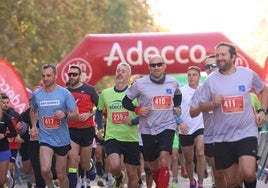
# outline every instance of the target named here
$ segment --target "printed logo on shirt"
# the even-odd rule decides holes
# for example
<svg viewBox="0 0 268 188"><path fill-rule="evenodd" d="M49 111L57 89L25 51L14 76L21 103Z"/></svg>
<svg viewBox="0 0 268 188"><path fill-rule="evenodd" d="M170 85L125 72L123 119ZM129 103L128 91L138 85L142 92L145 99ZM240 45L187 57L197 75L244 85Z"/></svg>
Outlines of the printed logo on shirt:
<svg viewBox="0 0 268 188"><path fill-rule="evenodd" d="M239 92L245 92L245 85L239 85Z"/></svg>
<svg viewBox="0 0 268 188"><path fill-rule="evenodd" d="M172 94L172 90L170 89L166 89L166 93L168 94Z"/></svg>
<svg viewBox="0 0 268 188"><path fill-rule="evenodd" d="M109 107L110 110L119 110L124 109L123 104L122 106L122 101L120 100L115 100L113 101L112 101L111 105Z"/></svg>
<svg viewBox="0 0 268 188"><path fill-rule="evenodd" d="M56 106L60 104L60 101L58 100L52 100L48 101L42 101L40 102L40 106Z"/></svg>

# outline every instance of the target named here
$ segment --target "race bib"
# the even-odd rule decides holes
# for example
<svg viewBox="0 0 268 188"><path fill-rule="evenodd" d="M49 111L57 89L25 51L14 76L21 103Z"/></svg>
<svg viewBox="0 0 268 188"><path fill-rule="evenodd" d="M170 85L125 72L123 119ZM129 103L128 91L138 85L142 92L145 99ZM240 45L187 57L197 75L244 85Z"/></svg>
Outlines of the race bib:
<svg viewBox="0 0 268 188"><path fill-rule="evenodd" d="M113 124L122 124L123 123L123 119L128 118L129 118L129 112L112 112L112 120Z"/></svg>
<svg viewBox="0 0 268 188"><path fill-rule="evenodd" d="M43 118L43 122L44 128L51 129L59 128L60 126L60 119L59 119L54 116L50 117L52 116L44 116Z"/></svg>
<svg viewBox="0 0 268 188"><path fill-rule="evenodd" d="M222 112L226 114L233 113L240 113L244 111L244 100L243 96L235 96L231 97L225 97L222 102L221 104L222 110Z"/></svg>
<svg viewBox="0 0 268 188"><path fill-rule="evenodd" d="M152 106L154 110L161 110L170 109L171 107L171 96L154 96L153 99L153 106Z"/></svg>

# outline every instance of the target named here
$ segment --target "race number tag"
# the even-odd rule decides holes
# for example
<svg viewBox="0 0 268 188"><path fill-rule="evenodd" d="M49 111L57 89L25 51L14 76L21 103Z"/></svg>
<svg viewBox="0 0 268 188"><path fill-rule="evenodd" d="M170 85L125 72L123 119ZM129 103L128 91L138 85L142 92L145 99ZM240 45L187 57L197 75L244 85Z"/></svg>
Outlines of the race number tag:
<svg viewBox="0 0 268 188"><path fill-rule="evenodd" d="M222 102L221 104L222 110L222 112L226 114L233 113L240 113L244 111L244 100L243 96L235 96L231 97L225 97Z"/></svg>
<svg viewBox="0 0 268 188"><path fill-rule="evenodd" d="M60 126L60 119L56 118L55 116L51 117L47 116L44 116L43 119L43 123L44 127L48 129L52 129L59 128Z"/></svg>
<svg viewBox="0 0 268 188"><path fill-rule="evenodd" d="M129 112L112 112L112 120L113 124L122 124L123 123L123 119L128 118L129 118Z"/></svg>
<svg viewBox="0 0 268 188"><path fill-rule="evenodd" d="M153 109L156 110L161 110L170 109L171 107L171 96L154 96L153 99Z"/></svg>

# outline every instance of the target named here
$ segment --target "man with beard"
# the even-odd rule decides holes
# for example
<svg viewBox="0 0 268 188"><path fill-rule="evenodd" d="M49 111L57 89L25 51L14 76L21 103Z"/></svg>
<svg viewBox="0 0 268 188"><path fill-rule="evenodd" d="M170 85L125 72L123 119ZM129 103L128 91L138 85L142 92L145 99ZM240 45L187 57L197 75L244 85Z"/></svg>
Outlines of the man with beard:
<svg viewBox="0 0 268 188"><path fill-rule="evenodd" d="M131 69L130 65L124 62L120 62L117 66L115 74L115 86L104 90L101 92L96 113L96 120L98 127L98 138L103 140L103 126L102 122L103 112L106 108L107 112L105 135L105 141L104 145L107 156L108 164L111 172L115 179L115 181L111 188L122 188L124 185L125 174L123 171L121 161L121 155L123 156L126 167L128 178L128 188L137 188L138 184L137 167L140 163L139 150L138 136L137 129L137 122L134 122L136 116L134 112L129 111L122 106L122 101L128 87L129 80L131 75Z"/></svg>
<svg viewBox="0 0 268 188"><path fill-rule="evenodd" d="M90 85L81 82L82 77L81 73L81 68L77 65L70 65L68 72L68 77L69 77L67 89L71 92L74 97L75 98L79 113L79 119L75 121L68 121L68 123L71 139L71 149L69 152L69 158L68 162L69 170L68 168L69 186L71 188L75 188L77 183L77 174L79 163L82 171L82 176L84 173L86 170L86 180L87 186L90 186L90 180L94 180L96 175L94 164L91 158L93 138L95 137L95 129L93 117L94 114L93 111L94 106L97 106L98 102L98 95L94 87ZM81 184L84 185L84 177L81 177Z"/></svg>
<svg viewBox="0 0 268 188"><path fill-rule="evenodd" d="M258 131L257 126L263 126L266 121L266 112L268 101L268 89L263 81L255 72L248 68L236 66L237 51L234 45L229 43L222 42L218 44L217 43L215 52L216 56L216 62L219 69L209 76L204 83L204 84L200 93L200 101L199 106L201 110L207 112L212 111L213 113L214 126L215 158L215 168L218 170L223 170L227 183L227 187L234 187L236 183L237 164L238 164L241 177L244 182L245 188L255 188L257 183L256 178L256 160L258 139ZM256 93L260 93L261 97L261 106L256 117L253 110L251 102L250 93L252 88Z"/></svg>
<svg viewBox="0 0 268 188"><path fill-rule="evenodd" d="M31 132L32 136L37 136L40 144L40 155L41 169L42 175L48 188L55 187L53 183L53 178L51 169L52 161L54 154L56 159L56 166L57 178L59 179L61 187L69 187L68 178L66 174L67 158L68 151L71 149L70 142L70 136L68 127L67 122L67 117L69 120L74 119L72 120L78 119L78 112L74 98L70 92L66 89L56 84L56 76L57 74L55 66L51 64L47 64L42 67L42 75L43 87L35 90L31 99L31 106L30 115L32 127ZM37 127L37 120L39 120L39 130Z"/></svg>

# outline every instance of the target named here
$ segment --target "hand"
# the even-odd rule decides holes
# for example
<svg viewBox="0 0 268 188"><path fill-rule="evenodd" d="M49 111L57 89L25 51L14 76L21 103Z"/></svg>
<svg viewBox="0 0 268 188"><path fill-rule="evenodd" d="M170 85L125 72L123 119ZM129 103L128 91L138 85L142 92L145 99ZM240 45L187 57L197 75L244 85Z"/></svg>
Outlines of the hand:
<svg viewBox="0 0 268 188"><path fill-rule="evenodd" d="M221 103L224 98L222 95L215 95L214 100L213 98L213 103L216 105L222 104Z"/></svg>
<svg viewBox="0 0 268 188"><path fill-rule="evenodd" d="M94 115L94 113L92 112L85 112L87 113L83 113L79 114L79 121L84 122L88 119Z"/></svg>
<svg viewBox="0 0 268 188"><path fill-rule="evenodd" d="M66 114L61 110L57 110L54 114L56 118L57 117L59 119L61 119L66 118Z"/></svg>
<svg viewBox="0 0 268 188"><path fill-rule="evenodd" d="M97 131L97 137L101 140L105 139L103 137L104 133L103 129L101 129Z"/></svg>
<svg viewBox="0 0 268 188"><path fill-rule="evenodd" d="M15 139L15 141L19 143L23 143L24 141L21 137L20 135L17 135Z"/></svg>
<svg viewBox="0 0 268 188"><path fill-rule="evenodd" d="M139 110L138 114L145 117L149 115L148 114L150 113L150 108L148 107L141 107Z"/></svg>
<svg viewBox="0 0 268 188"><path fill-rule="evenodd" d="M122 123L125 124L129 125L129 126L133 125L131 123L131 119L128 117L126 117L122 119Z"/></svg>
<svg viewBox="0 0 268 188"><path fill-rule="evenodd" d="M178 127L181 133L183 134L187 134L189 132L189 128L185 123L181 122L182 123L178 124Z"/></svg>
<svg viewBox="0 0 268 188"><path fill-rule="evenodd" d="M260 112L256 115L256 123L258 127L263 127L265 125L266 121L266 116L265 112L262 111Z"/></svg>
<svg viewBox="0 0 268 188"><path fill-rule="evenodd" d="M23 125L22 122L18 122L16 125L16 129L17 131L21 131L23 129Z"/></svg>
<svg viewBox="0 0 268 188"><path fill-rule="evenodd" d="M174 107L173 110L175 115L181 115L181 108L179 107Z"/></svg>
<svg viewBox="0 0 268 188"><path fill-rule="evenodd" d="M4 134L0 134L0 140L1 140L6 136Z"/></svg>
<svg viewBox="0 0 268 188"><path fill-rule="evenodd" d="M37 139L38 135L38 128L36 127L31 128L33 129L29 129L29 133L31 137L36 137Z"/></svg>

